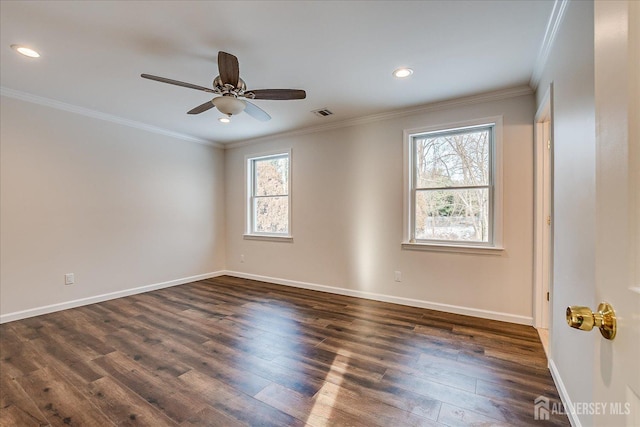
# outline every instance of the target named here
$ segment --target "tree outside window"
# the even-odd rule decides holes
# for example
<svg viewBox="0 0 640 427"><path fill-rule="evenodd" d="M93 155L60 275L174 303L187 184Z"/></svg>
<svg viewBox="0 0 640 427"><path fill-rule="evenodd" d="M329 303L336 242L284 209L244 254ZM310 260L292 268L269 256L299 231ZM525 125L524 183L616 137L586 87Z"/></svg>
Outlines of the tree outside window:
<svg viewBox="0 0 640 427"><path fill-rule="evenodd" d="M448 130L411 135L412 164L412 239L419 242L437 241L482 244L492 242L492 155L494 132L494 124L461 129Z"/></svg>
<svg viewBox="0 0 640 427"><path fill-rule="evenodd" d="M289 235L289 162L290 158L288 153L252 158L248 159L250 171L249 186L250 234L279 235Z"/></svg>

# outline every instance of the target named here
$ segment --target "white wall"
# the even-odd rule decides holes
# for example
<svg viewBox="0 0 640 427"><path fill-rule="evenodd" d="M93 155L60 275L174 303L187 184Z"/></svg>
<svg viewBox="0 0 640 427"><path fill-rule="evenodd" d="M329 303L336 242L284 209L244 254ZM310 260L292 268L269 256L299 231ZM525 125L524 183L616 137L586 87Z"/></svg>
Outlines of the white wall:
<svg viewBox="0 0 640 427"><path fill-rule="evenodd" d="M532 313L532 256L533 120L535 104L532 94L496 101L479 103L389 119L337 129L295 136L281 137L255 144L231 148L225 151L226 175L227 269L239 273L333 287L351 294L365 292L410 299L410 303L430 302L444 309L465 308L464 312L530 324ZM402 250L403 180L403 129L460 121L504 114L504 239L506 251L503 256L473 255ZM247 154L292 147L293 243L244 240L244 161ZM402 283L394 282L394 270L402 271ZM240 255L245 255L245 263L240 262Z"/></svg>
<svg viewBox="0 0 640 427"><path fill-rule="evenodd" d="M579 332L568 327L565 321L565 308L570 305L582 305L594 308L595 278L595 142L593 3L573 1L569 3L540 82L537 93L538 104L551 82L554 88L553 107L554 168L554 280L551 312L553 325L550 338L552 369L566 390L566 396L574 402L592 402L593 337L589 334ZM580 421L584 425L591 425L592 420L585 418Z"/></svg>
<svg viewBox="0 0 640 427"><path fill-rule="evenodd" d="M14 313L209 273L225 269L224 210L224 156L222 150L2 96L1 102L1 183L0 312L5 320ZM75 273L76 285L64 286L64 273Z"/></svg>

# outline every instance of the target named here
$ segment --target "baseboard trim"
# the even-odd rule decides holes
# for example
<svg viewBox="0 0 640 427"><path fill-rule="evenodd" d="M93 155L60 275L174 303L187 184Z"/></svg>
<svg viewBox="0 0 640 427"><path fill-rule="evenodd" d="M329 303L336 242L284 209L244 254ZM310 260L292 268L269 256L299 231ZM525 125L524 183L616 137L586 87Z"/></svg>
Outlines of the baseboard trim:
<svg viewBox="0 0 640 427"><path fill-rule="evenodd" d="M435 310L439 311L513 323L527 325L533 325L533 318L525 316L440 303L381 294L298 281L227 270L207 273L183 278L124 290L35 308L0 315L0 324L68 309L110 300L197 281L226 275L294 287L362 298L372 300Z"/></svg>
<svg viewBox="0 0 640 427"><path fill-rule="evenodd" d="M235 277L266 282L300 288L325 292L341 295L357 297L366 299L434 310L439 311L513 323L531 326L534 318L530 317L506 313L440 303L394 296L349 289L298 281L290 280L234 271L225 271L224 274Z"/></svg>
<svg viewBox="0 0 640 427"><path fill-rule="evenodd" d="M573 403L570 398L556 365L553 360L554 359L549 359L548 366L557 389L564 408L573 408ZM566 414L572 426L573 427L583 427L577 415L570 411L566 411Z"/></svg>
<svg viewBox="0 0 640 427"><path fill-rule="evenodd" d="M68 309L96 303L132 295L184 284L196 281L220 276L226 274L224 271L217 271L183 278L129 289L65 302L0 315L0 324Z"/></svg>

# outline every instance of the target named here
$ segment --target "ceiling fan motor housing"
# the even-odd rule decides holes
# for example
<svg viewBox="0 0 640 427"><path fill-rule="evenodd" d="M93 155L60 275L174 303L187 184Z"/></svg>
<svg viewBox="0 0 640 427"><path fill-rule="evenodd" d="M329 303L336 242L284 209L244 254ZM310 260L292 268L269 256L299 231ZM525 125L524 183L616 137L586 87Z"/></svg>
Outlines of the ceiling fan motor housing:
<svg viewBox="0 0 640 427"><path fill-rule="evenodd" d="M219 75L213 81L213 85L214 89L219 89L221 93L230 92L240 95L246 90L246 83L240 78L238 78L238 82L237 87L233 87L232 85L228 84L225 85Z"/></svg>

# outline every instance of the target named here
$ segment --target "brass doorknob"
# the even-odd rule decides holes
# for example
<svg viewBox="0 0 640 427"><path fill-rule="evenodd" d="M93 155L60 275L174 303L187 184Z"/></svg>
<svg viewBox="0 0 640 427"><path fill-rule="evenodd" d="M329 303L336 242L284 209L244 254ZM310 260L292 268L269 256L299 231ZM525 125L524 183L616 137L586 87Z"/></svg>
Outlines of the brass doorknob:
<svg viewBox="0 0 640 427"><path fill-rule="evenodd" d="M592 330L594 326L599 328L601 334L605 339L612 340L616 337L617 325L614 309L610 304L604 302L599 304L597 312L592 312L590 308L581 306L571 306L566 308L566 319L569 326L581 330L588 331Z"/></svg>

